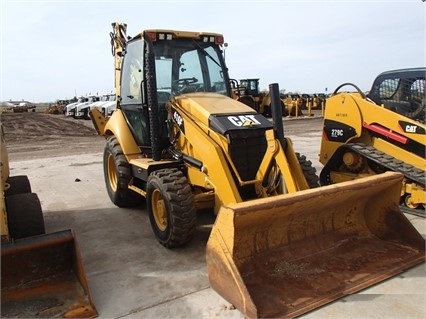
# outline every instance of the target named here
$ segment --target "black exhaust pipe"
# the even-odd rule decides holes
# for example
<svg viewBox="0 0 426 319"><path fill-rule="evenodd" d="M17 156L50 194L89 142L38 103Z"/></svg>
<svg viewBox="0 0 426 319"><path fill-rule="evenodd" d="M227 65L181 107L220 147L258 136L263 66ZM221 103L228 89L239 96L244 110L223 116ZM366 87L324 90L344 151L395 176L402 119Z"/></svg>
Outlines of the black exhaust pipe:
<svg viewBox="0 0 426 319"><path fill-rule="evenodd" d="M280 142L283 149L285 150L287 145L286 144L286 140L284 136L284 130L282 116L281 102L279 96L279 86L276 82L269 85L269 90L271 101L271 110L274 130L276 137Z"/></svg>

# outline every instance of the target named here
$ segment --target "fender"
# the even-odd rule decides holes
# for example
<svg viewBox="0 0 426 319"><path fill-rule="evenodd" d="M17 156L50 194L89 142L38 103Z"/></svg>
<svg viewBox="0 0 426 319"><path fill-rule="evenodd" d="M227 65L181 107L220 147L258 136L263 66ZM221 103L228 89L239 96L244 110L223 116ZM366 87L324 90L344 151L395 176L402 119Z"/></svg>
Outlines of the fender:
<svg viewBox="0 0 426 319"><path fill-rule="evenodd" d="M128 156L131 155L140 154L141 152L131 132L121 109L116 109L113 113L109 119L107 119L97 110L92 110L90 113L92 120L99 135L102 135L106 139L111 136L115 136L117 139L122 149L123 153L127 158L129 160Z"/></svg>

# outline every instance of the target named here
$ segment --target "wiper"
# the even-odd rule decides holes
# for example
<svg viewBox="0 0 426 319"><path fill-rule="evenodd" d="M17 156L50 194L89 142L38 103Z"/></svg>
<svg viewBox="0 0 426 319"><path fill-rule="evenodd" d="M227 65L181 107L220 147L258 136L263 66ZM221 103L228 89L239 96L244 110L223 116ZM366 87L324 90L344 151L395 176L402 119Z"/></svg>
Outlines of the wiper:
<svg viewBox="0 0 426 319"><path fill-rule="evenodd" d="M221 68L223 67L203 48L194 40L193 41L193 42L195 45L197 49L198 50L204 55L210 58L215 64Z"/></svg>

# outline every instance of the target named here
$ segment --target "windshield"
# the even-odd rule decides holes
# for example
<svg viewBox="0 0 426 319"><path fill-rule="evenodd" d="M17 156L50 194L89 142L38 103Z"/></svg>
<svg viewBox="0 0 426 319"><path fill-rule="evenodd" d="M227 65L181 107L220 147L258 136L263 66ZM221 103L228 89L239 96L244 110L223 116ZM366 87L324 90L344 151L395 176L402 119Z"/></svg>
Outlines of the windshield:
<svg viewBox="0 0 426 319"><path fill-rule="evenodd" d="M213 43L209 43L197 42L191 39L177 39L168 41L158 41L154 43L157 88L158 92L162 92L174 96L186 93L201 92L213 92L228 95L227 81L224 70L222 66L221 52L219 46Z"/></svg>

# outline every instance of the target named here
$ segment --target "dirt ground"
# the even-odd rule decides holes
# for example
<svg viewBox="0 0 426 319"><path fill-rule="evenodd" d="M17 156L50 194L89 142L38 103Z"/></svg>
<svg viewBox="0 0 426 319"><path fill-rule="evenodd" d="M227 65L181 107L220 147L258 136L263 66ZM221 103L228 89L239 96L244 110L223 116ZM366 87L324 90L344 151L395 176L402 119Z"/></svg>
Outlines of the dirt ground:
<svg viewBox="0 0 426 319"><path fill-rule="evenodd" d="M87 120L77 120L60 115L47 114L39 112L29 112L27 113L1 113L1 119L5 134L5 138L10 160L14 161L39 158L44 158L100 152L102 151L105 143L104 138L98 135L93 126L92 122Z"/></svg>
<svg viewBox="0 0 426 319"><path fill-rule="evenodd" d="M1 113L1 120L4 128L6 143L10 161L17 161L31 159L56 157L61 156L96 153L102 152L105 144L104 138L98 135L93 126L91 120L75 119L61 115L47 114L39 112L30 112L26 113ZM286 118L284 121L284 130L286 135L293 138L297 136L304 137L315 135L320 136L322 122L322 118L316 115L308 121L299 121L295 118Z"/></svg>
<svg viewBox="0 0 426 319"><path fill-rule="evenodd" d="M101 153L105 143L104 138L97 135L90 121L67 118L63 115L55 115L40 113L6 113L1 116L14 175L28 175L33 191L38 194L43 208L47 233L68 229L72 229L78 242L94 303L99 313L99 318L140 319L174 318L178 319L201 318L239 319L244 317L235 307L218 295L210 286L206 269L205 249L214 216L200 213L197 217L197 229L193 241L181 249L167 250L159 244L152 232L146 205L132 208L118 208L110 201L105 189ZM425 276L424 265L419 265L389 280L338 300L303 316L305 318L360 318L359 309L363 309L363 318L425 318ZM319 115L306 120L284 119L284 133L292 139L295 150L307 156L319 171L321 167L318 160L323 120ZM407 216L424 237L425 225L423 218L416 216Z"/></svg>

